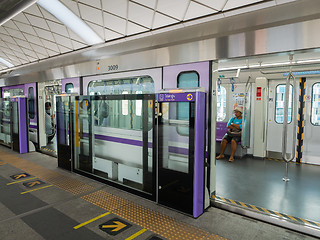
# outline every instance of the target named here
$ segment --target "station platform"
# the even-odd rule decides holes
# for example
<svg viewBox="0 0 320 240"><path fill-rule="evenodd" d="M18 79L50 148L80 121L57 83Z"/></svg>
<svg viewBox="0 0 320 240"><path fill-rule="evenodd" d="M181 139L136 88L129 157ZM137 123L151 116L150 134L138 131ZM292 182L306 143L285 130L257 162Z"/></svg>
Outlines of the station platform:
<svg viewBox="0 0 320 240"><path fill-rule="evenodd" d="M4 240L15 239L33 240L44 239L75 239L79 240L86 239L124 239L128 240L135 239L139 240L146 239L150 240L155 239L239 239L315 239L315 238L269 224L261 222L220 209L211 207L202 215L196 219L160 206L155 203L88 178L56 168L57 162L56 158L36 152L19 155L6 147L0 146L0 239Z"/></svg>

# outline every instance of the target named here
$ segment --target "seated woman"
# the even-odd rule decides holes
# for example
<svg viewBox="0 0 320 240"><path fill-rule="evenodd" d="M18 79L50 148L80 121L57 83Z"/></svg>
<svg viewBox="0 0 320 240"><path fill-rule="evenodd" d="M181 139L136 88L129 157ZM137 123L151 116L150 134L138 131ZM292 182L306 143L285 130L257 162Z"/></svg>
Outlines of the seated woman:
<svg viewBox="0 0 320 240"><path fill-rule="evenodd" d="M237 143L241 141L241 135L239 136L233 136L229 135L226 133L223 138L221 144L221 148L220 155L215 159L222 159L225 157L224 154L227 144L231 142L231 154L229 159L229 163L234 161L234 155L237 147ZM230 118L230 119L227 124L228 131L229 130L238 131L238 132L242 130L242 114L243 110L242 107L236 106L234 110L235 117Z"/></svg>

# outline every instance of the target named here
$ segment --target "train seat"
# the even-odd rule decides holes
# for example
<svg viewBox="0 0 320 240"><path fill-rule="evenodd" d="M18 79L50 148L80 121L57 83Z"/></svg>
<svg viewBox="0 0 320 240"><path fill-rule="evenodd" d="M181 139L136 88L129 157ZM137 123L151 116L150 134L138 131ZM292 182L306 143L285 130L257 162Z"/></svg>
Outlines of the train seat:
<svg viewBox="0 0 320 240"><path fill-rule="evenodd" d="M227 122L217 122L216 125L216 152L219 153L220 153L220 148L221 142L224 136L227 131ZM240 158L246 155L246 149L243 149L241 146L241 142L238 142L239 147L238 145L235 155L236 157L240 157ZM230 155L231 152L230 145L229 143L225 152L226 155Z"/></svg>

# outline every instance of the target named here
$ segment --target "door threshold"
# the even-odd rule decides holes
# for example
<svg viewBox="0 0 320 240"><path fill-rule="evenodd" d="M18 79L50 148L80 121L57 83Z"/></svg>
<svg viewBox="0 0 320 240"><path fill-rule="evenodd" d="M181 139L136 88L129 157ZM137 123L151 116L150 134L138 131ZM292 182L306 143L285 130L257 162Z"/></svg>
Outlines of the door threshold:
<svg viewBox="0 0 320 240"><path fill-rule="evenodd" d="M247 204L242 203L227 199L212 196L211 202L211 206L212 206L226 210L235 213L252 218L275 225L289 229L298 232L319 238L320 238L320 223L315 222L290 216L273 211Z"/></svg>

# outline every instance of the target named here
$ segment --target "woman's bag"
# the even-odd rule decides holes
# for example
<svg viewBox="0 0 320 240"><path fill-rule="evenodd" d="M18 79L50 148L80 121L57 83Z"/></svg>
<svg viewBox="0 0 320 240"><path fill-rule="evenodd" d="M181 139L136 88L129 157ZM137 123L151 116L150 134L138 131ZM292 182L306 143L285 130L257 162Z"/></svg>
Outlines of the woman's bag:
<svg viewBox="0 0 320 240"><path fill-rule="evenodd" d="M228 129L227 131L227 135L233 137L241 137L242 131L241 129ZM233 124L233 122L235 118L233 118L232 122Z"/></svg>
<svg viewBox="0 0 320 240"><path fill-rule="evenodd" d="M231 129L227 130L227 135L233 137L240 137L242 133L242 130L234 129Z"/></svg>

